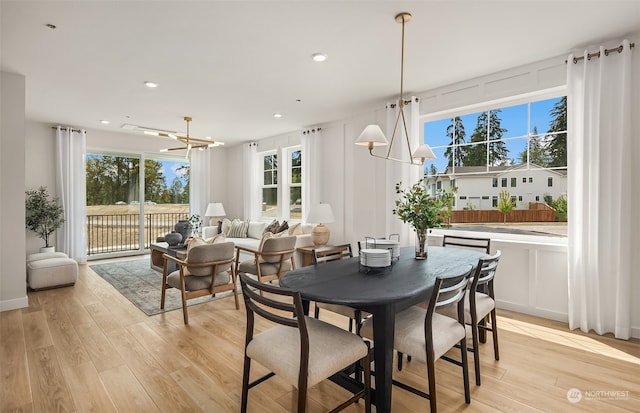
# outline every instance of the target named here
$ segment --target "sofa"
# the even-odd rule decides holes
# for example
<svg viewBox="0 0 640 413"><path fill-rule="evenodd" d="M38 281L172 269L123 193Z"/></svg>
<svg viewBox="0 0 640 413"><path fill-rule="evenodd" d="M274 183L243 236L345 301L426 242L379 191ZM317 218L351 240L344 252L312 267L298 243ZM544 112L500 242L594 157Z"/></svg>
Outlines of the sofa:
<svg viewBox="0 0 640 413"><path fill-rule="evenodd" d="M235 245L257 250L265 232L269 232L276 233L277 229L273 228L273 224L278 221L267 222L261 221L241 221L237 219L232 220L226 219L222 221L222 225L202 227L202 238L207 239L215 236L219 234L220 230L225 234L226 241L234 242ZM288 228L286 228L281 231L287 231L289 235L296 235L296 240L295 248L313 246L311 232L313 228L313 224L293 224ZM294 256L296 267L300 267L302 263L302 255L297 251ZM246 256L240 259L248 259L253 256ZM242 231L246 226L246 232ZM279 224L278 229L283 227ZM271 230L267 231L269 225Z"/></svg>

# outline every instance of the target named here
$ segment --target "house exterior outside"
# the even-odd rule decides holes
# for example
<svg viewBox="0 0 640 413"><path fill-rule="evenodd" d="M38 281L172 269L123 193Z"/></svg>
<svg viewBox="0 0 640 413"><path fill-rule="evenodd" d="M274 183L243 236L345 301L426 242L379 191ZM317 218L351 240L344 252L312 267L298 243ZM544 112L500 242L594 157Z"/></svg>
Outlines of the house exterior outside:
<svg viewBox="0 0 640 413"><path fill-rule="evenodd" d="M499 193L504 190L508 191L515 203L515 209L529 209L529 204L535 202L544 203L544 196L548 195L555 199L561 196L567 197L567 173L565 169L552 170L532 164L521 164L513 166L492 166L488 168L481 166L459 167L447 167L446 172L433 175L425 175L425 182L428 192L433 196L437 195L441 190L449 191L453 188L457 188L454 199L453 210L460 210L469 209L476 210L486 210L497 209Z"/></svg>

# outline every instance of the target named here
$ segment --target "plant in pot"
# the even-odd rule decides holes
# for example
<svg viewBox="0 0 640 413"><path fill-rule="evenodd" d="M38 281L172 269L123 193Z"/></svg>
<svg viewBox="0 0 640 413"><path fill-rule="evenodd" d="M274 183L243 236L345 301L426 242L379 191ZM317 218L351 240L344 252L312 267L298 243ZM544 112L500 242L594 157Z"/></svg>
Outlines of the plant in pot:
<svg viewBox="0 0 640 413"><path fill-rule="evenodd" d="M41 248L41 252L53 251L54 247L50 245L49 240L52 233L61 226L64 221L63 214L63 208L59 204L57 198L51 198L45 186L43 186L37 189L25 191L26 197L25 201L26 215L26 228L35 232L45 243L45 247Z"/></svg>
<svg viewBox="0 0 640 413"><path fill-rule="evenodd" d="M405 223L409 222L416 232L416 259L427 259L427 247L426 249L428 229L437 226L441 223L440 213L443 206L442 197L430 197L427 192L423 182L420 181L407 189L402 189L402 182L397 183L395 189L400 198L395 201L395 208L392 213L396 215Z"/></svg>

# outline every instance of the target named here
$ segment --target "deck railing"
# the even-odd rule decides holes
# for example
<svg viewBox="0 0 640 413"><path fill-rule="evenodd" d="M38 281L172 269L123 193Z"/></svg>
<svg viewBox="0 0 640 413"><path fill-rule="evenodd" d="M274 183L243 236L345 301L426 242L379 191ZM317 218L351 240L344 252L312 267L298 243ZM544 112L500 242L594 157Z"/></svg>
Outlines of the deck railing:
<svg viewBox="0 0 640 413"><path fill-rule="evenodd" d="M87 255L119 252L136 251L140 249L139 243L140 235L139 214L115 214L111 215L87 215L86 219L87 231ZM174 225L180 220L189 218L187 213L145 213L144 218L144 249L148 249L158 236L163 236L174 229Z"/></svg>

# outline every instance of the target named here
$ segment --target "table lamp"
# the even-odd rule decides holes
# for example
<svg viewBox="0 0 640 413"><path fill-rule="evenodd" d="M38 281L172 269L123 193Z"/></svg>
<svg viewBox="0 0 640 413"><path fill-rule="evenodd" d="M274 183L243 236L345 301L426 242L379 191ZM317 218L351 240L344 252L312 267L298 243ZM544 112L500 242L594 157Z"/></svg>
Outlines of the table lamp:
<svg viewBox="0 0 640 413"><path fill-rule="evenodd" d="M217 224L217 221L212 224L212 220L215 220L215 218L220 218L226 216L226 212L225 211L222 203L209 203L206 210L205 215L205 217L210 217L209 225L212 225Z"/></svg>
<svg viewBox="0 0 640 413"><path fill-rule="evenodd" d="M327 245L330 235L330 230L322 224L336 222L330 204L319 204L311 208L307 218L307 222L314 223L318 223L312 231L312 241L316 247L321 247Z"/></svg>

